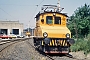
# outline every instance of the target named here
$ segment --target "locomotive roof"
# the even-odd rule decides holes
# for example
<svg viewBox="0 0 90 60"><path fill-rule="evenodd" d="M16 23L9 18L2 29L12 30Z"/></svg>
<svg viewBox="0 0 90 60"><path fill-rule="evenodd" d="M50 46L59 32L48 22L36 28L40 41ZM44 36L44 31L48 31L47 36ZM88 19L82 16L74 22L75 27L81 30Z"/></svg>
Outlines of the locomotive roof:
<svg viewBox="0 0 90 60"><path fill-rule="evenodd" d="M45 11L43 12L39 12L36 16L35 18L39 17L41 14L50 13L55 13L63 15L67 17L68 17L66 13L55 12L49 11Z"/></svg>

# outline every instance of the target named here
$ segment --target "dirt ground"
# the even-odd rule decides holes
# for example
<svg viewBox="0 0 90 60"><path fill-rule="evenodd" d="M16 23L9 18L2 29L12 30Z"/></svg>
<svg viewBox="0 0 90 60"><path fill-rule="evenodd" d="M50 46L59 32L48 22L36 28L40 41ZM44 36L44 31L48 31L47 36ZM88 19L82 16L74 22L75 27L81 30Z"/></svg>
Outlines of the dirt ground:
<svg viewBox="0 0 90 60"><path fill-rule="evenodd" d="M11 47L7 47L7 49L6 49L1 52L0 53L0 60L46 60L46 59L43 55L39 53L33 48L32 49L32 45L31 47L28 43L29 42L33 44L30 39L29 41L25 41L19 42L10 46ZM76 58L82 60L90 60L90 55L89 53L86 57L84 54L85 53L81 51L79 52L73 52L69 53L71 54ZM55 60L77 60L75 59L65 57L55 57L54 56ZM48 60L49 60L49 59L48 58Z"/></svg>

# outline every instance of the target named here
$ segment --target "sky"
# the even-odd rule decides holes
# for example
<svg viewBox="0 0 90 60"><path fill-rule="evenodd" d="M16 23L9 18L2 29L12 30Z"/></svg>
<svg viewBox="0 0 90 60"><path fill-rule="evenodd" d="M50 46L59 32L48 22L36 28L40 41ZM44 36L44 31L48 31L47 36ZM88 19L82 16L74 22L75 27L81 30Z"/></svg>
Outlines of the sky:
<svg viewBox="0 0 90 60"><path fill-rule="evenodd" d="M34 28L35 26L35 16L41 9L42 5L50 4L51 5L57 5L58 0L0 0L0 21L19 21L19 22L24 24L24 28L28 28L29 25L30 28ZM77 8L83 6L86 2L86 4L90 4L90 0L60 0L60 7L63 7L65 9L61 12L67 13L68 16L71 16Z"/></svg>

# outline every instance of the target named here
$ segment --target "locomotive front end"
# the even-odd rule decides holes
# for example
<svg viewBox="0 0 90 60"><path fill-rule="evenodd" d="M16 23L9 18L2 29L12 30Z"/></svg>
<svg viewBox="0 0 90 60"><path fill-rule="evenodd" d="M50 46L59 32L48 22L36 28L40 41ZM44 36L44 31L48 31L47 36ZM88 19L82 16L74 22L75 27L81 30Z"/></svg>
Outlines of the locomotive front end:
<svg viewBox="0 0 90 60"><path fill-rule="evenodd" d="M46 50L43 52L48 53L69 53L69 48L73 43L74 45L74 41L75 40L71 39L71 34L68 28L66 27L50 26L41 26L42 28L42 33L43 37L42 44L43 47L44 45ZM48 27L48 28L47 29L47 27Z"/></svg>
<svg viewBox="0 0 90 60"><path fill-rule="evenodd" d="M72 44L74 44L74 39L71 39L71 33L69 29L67 27L67 15L63 13L61 13L58 11L45 11L45 10L50 7L51 9L51 4L49 7L45 7L47 8L41 13L39 12L36 16L36 27L34 33L35 31L34 37L35 35L34 39L34 43L36 47L37 45L39 49L46 53L69 53L69 49ZM56 10L56 8L58 6L54 6Z"/></svg>

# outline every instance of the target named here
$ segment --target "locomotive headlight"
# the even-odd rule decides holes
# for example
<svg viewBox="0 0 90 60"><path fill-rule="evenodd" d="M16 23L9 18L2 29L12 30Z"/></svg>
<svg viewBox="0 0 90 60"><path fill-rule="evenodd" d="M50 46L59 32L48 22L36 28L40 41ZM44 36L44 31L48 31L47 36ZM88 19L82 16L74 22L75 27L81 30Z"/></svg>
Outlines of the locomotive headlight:
<svg viewBox="0 0 90 60"><path fill-rule="evenodd" d="M70 38L70 34L68 32L66 35L66 38Z"/></svg>
<svg viewBox="0 0 90 60"><path fill-rule="evenodd" d="M44 31L43 35L45 38L49 35L45 32Z"/></svg>

